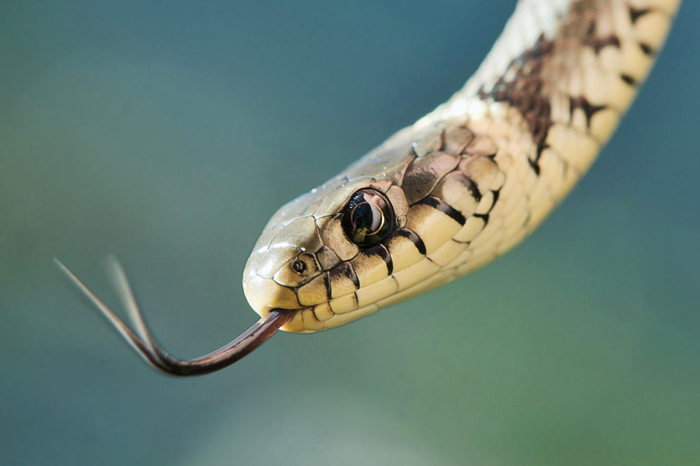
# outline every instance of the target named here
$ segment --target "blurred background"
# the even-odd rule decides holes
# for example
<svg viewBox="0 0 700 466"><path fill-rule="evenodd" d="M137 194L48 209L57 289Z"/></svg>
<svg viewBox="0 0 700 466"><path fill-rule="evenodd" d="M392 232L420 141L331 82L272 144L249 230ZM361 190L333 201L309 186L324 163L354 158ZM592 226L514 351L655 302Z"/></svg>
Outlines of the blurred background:
<svg viewBox="0 0 700 466"><path fill-rule="evenodd" d="M700 247L698 123L700 68L699 3L686 1L665 50L628 117L587 177L542 227L520 247L488 267L440 289L342 328L309 336L281 334L233 368L206 377L182 380L159 375L139 361L50 261L58 256L112 305L121 310L102 267L109 252L121 259L157 338L178 357L197 357L226 343L257 319L242 294L241 273L248 253L269 216L286 201L326 180L384 139L446 100L473 72L501 30L515 3L454 0L345 2L99 1L3 2L0 8L0 325L0 463L10 465L539 465L700 465Z"/></svg>

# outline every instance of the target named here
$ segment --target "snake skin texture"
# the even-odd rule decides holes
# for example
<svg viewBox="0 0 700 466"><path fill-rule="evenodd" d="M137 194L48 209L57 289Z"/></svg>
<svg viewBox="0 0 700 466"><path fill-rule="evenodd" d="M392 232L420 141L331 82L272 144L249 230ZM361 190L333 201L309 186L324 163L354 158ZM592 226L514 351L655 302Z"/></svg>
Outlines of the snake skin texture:
<svg viewBox="0 0 700 466"><path fill-rule="evenodd" d="M338 326L438 286L478 268L511 249L537 227L586 172L628 108L662 46L680 1L674 0L521 0L498 41L474 76L450 100L408 128L402 130L328 182L282 207L267 224L248 261L243 280L246 296L252 306L262 317L275 308L298 310L294 318L281 329L294 332L312 332ZM384 193L396 215L395 228L383 242L362 249L348 239L341 225L343 211L353 193L367 187ZM302 260L304 267L292 266Z"/></svg>

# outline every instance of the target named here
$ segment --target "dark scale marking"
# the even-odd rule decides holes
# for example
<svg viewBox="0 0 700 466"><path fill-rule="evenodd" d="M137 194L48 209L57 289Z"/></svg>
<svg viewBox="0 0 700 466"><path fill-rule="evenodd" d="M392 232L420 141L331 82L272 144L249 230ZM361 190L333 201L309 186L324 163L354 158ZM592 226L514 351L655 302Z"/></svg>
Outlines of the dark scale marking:
<svg viewBox="0 0 700 466"><path fill-rule="evenodd" d="M585 35L584 44L592 48L597 56L604 47L613 46L617 48L621 48L621 43L619 37L612 33L605 36L600 36L596 35L596 21L592 20Z"/></svg>
<svg viewBox="0 0 700 466"><path fill-rule="evenodd" d="M540 174L540 167L538 161L534 161L528 157L528 159L527 159L529 164L534 171L537 176L541 175Z"/></svg>
<svg viewBox="0 0 700 466"><path fill-rule="evenodd" d="M359 303L356 292L354 292L350 295L353 297L354 305L354 306L356 310L359 306Z"/></svg>
<svg viewBox="0 0 700 466"><path fill-rule="evenodd" d="M382 244L378 245L364 251L365 254L369 256L377 255L381 257L384 261L387 267L388 275L391 275L393 272L393 262L390 254L387 248Z"/></svg>
<svg viewBox="0 0 700 466"><path fill-rule="evenodd" d="M572 119L575 110L579 108L583 110L586 117L587 122L587 126L590 127L591 119L594 114L608 107L604 105L600 106L591 105L585 97L570 97L570 115Z"/></svg>
<svg viewBox="0 0 700 466"><path fill-rule="evenodd" d="M630 17L632 24L636 24L637 20L641 17L651 12L651 8L635 8L634 6L628 5L628 6Z"/></svg>
<svg viewBox="0 0 700 466"><path fill-rule="evenodd" d="M331 280L330 273L326 271L325 276L327 295L327 299L329 302L332 298Z"/></svg>
<svg viewBox="0 0 700 466"><path fill-rule="evenodd" d="M497 201L498 202L500 195L500 189L498 190L492 191L493 195L493 202L491 207L489 210L490 213L496 205Z"/></svg>
<svg viewBox="0 0 700 466"><path fill-rule="evenodd" d="M414 232L410 230L406 229L402 229L397 232L397 236L401 236L406 238L413 242L417 249L422 255L426 255L426 250L425 245L421 238Z"/></svg>
<svg viewBox="0 0 700 466"><path fill-rule="evenodd" d="M636 79L629 75L625 74L621 74L620 77L623 81L631 86L635 86L638 84Z"/></svg>
<svg viewBox="0 0 700 466"><path fill-rule="evenodd" d="M439 139L439 148L436 150L441 151L442 151L445 146L446 133L446 129L443 129L440 134Z"/></svg>
<svg viewBox="0 0 700 466"><path fill-rule="evenodd" d="M477 203L481 201L482 197L482 195L478 189L478 188L474 182L474 181L467 177L464 177L470 182L467 186L467 188L470 193Z"/></svg>
<svg viewBox="0 0 700 466"><path fill-rule="evenodd" d="M527 123L537 148L537 159L548 146L545 141L552 125L550 100L543 94L544 79L541 74L546 59L552 52L554 46L541 35L533 47L511 61L503 76L516 72L513 80L506 82L503 77L499 78L491 90L487 92L482 88L479 92L479 97L483 99L491 99L497 102L505 102L518 109Z"/></svg>
<svg viewBox="0 0 700 466"><path fill-rule="evenodd" d="M489 219L489 213L485 213L487 214L475 214L473 215L474 217L483 219L485 223L485 225L488 223Z"/></svg>
<svg viewBox="0 0 700 466"><path fill-rule="evenodd" d="M640 42L639 45L643 53L648 56L653 56L654 54L654 50L648 45Z"/></svg>
<svg viewBox="0 0 700 466"><path fill-rule="evenodd" d="M338 272L344 275L353 282L356 289L360 288L359 280L353 267L350 263L346 262L342 263L338 266Z"/></svg>
<svg viewBox="0 0 700 466"><path fill-rule="evenodd" d="M381 246L384 252L381 256L384 260L386 264L388 272L388 276L393 274L393 261L390 253L384 244L379 245Z"/></svg>
<svg viewBox="0 0 700 466"><path fill-rule="evenodd" d="M596 20L595 22L594 20L590 22L589 27L586 34L588 36L592 36L595 34L596 28Z"/></svg>
<svg viewBox="0 0 700 466"><path fill-rule="evenodd" d="M614 46L619 49L621 47L621 43L618 37L613 34L609 34L611 35L600 37L601 36L589 35L586 39L584 43L594 49L595 53L598 54L604 48L608 46Z"/></svg>
<svg viewBox="0 0 700 466"><path fill-rule="evenodd" d="M433 196L428 196L421 200L416 205L422 204L423 205L427 205L445 214L454 220L462 226L466 223L466 219L463 214L438 198Z"/></svg>

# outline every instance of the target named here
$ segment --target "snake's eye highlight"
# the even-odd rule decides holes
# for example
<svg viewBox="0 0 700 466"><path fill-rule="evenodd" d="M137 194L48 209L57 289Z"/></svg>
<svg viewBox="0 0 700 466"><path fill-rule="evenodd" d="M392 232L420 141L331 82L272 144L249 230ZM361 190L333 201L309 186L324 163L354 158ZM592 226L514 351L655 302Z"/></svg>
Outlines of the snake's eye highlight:
<svg viewBox="0 0 700 466"><path fill-rule="evenodd" d="M368 247L381 243L394 228L395 216L390 203L382 193L371 189L363 189L356 192L351 198L344 210L342 224L347 237L354 243L361 247Z"/></svg>

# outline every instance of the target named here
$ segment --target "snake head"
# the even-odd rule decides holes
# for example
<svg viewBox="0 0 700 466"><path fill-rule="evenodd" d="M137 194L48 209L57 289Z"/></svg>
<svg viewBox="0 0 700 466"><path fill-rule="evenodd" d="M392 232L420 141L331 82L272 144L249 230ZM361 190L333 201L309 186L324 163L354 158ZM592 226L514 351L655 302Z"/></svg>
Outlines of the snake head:
<svg viewBox="0 0 700 466"><path fill-rule="evenodd" d="M296 332L310 332L338 326L437 286L484 263L495 255L490 248L479 248L480 261L468 261L476 248L468 249L471 242L484 229L491 208L504 179L493 159L497 147L491 140L477 137L464 126L455 125L447 128L431 128L425 134L401 133L330 181L282 207L268 223L256 245L244 272L244 288L247 299L256 312L264 316L273 309L297 310L295 317L281 329Z"/></svg>
<svg viewBox="0 0 700 466"><path fill-rule="evenodd" d="M403 190L390 181L366 177L350 181L345 177L336 177L325 184L299 197L282 207L271 219L257 242L245 268L243 281L245 294L252 307L262 316L274 309L299 310L295 318L281 329L294 332L310 332L343 324L376 310L376 306L358 313L363 303L356 292L364 285L368 285L390 276L391 271L385 260L392 260L382 242L406 224L407 206Z"/></svg>

